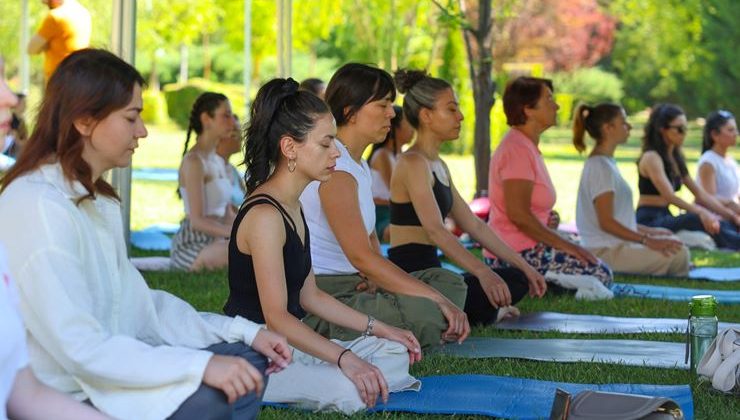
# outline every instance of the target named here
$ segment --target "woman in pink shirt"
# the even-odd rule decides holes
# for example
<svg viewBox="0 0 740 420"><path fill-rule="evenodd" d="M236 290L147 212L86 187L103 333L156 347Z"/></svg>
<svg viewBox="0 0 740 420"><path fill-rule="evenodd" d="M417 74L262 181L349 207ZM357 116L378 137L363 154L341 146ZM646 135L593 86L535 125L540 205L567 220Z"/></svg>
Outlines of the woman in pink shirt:
<svg viewBox="0 0 740 420"><path fill-rule="evenodd" d="M538 146L541 133L555 124L558 107L553 98L553 88L551 80L529 77L519 77L507 85L503 98L507 124L512 127L493 154L490 164L489 181L491 207L489 225L509 246L520 253L528 263L540 271L549 281L570 289L579 289L580 297L603 298L613 296L607 288L612 282L611 270L587 250L564 239L546 225L556 200L556 193ZM494 267L506 264L486 252L487 261Z"/></svg>

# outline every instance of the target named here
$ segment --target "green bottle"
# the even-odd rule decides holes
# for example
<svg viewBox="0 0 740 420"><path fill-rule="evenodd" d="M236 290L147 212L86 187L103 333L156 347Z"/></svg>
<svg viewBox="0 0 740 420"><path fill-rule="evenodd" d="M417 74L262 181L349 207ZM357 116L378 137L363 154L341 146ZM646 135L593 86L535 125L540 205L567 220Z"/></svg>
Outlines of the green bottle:
<svg viewBox="0 0 740 420"><path fill-rule="evenodd" d="M687 362L690 353L690 366L692 372L696 372L696 367L716 336L718 329L718 320L716 314L717 302L714 296L710 295L698 295L693 296L689 304L689 318L687 330L686 354Z"/></svg>

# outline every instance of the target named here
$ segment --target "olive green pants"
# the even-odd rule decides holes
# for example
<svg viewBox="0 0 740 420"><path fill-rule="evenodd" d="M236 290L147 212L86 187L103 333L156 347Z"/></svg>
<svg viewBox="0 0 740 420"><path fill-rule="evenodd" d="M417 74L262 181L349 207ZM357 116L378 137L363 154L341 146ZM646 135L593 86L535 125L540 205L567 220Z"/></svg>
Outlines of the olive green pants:
<svg viewBox="0 0 740 420"><path fill-rule="evenodd" d="M317 275L316 280L318 287L341 302L358 311L370 315L390 325L410 330L415 334L423 349L439 344L442 332L447 330L448 324L436 303L426 298L390 293L381 289L374 293L358 292L355 288L364 280L358 275ZM410 273L414 277L426 283L441 293L461 309L465 306L467 287L461 276L441 268L431 268ZM313 315L309 315L302 321L325 337L348 341L357 337L362 333L330 323Z"/></svg>

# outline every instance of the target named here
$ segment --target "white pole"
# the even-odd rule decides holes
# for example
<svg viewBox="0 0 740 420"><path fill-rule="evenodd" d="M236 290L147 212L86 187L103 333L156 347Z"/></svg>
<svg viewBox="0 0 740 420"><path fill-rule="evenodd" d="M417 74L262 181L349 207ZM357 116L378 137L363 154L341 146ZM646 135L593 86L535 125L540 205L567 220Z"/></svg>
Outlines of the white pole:
<svg viewBox="0 0 740 420"><path fill-rule="evenodd" d="M278 0L278 43L277 47L278 57L278 76L282 78L286 78L290 76L292 72L291 66L292 46L292 0Z"/></svg>
<svg viewBox="0 0 740 420"><path fill-rule="evenodd" d="M114 0L111 45L113 52L131 65L135 65L135 45L136 23L136 0ZM111 177L112 185L118 193L121 199L124 236L128 249L130 250L130 222L131 200L131 166L125 168L113 169Z"/></svg>
<svg viewBox="0 0 740 420"><path fill-rule="evenodd" d="M252 61L251 46L251 34L252 12L252 0L244 0L244 25L243 29L244 33L244 60L243 81L245 97L245 109L241 120L245 122L248 117L251 100Z"/></svg>

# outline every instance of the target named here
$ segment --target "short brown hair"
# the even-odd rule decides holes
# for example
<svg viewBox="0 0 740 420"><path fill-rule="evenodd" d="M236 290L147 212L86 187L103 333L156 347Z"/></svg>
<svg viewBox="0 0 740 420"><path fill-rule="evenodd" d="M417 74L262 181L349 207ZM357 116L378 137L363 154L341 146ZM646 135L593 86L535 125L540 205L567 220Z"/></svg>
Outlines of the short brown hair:
<svg viewBox="0 0 740 420"><path fill-rule="evenodd" d="M538 101L542 93L544 87L548 87L552 92L554 90L552 81L548 79L532 77L521 76L508 83L505 89L503 97L503 102L504 112L507 118L507 125L512 126L521 125L526 123L527 119L524 109L534 107Z"/></svg>

